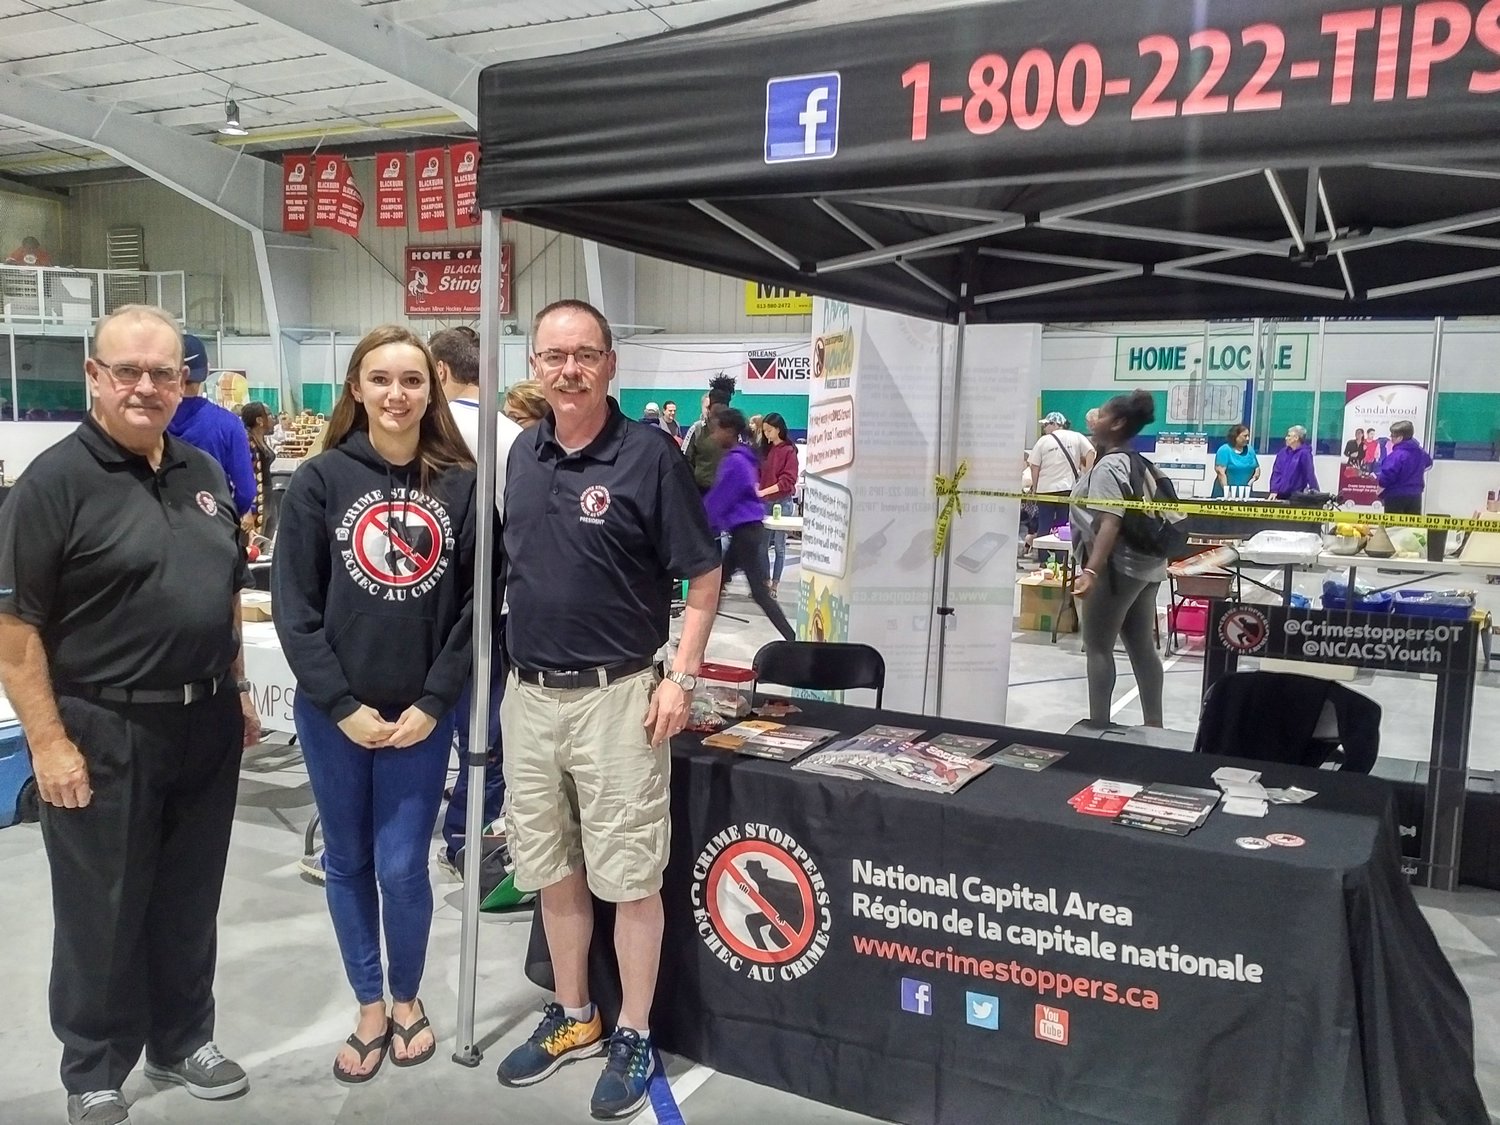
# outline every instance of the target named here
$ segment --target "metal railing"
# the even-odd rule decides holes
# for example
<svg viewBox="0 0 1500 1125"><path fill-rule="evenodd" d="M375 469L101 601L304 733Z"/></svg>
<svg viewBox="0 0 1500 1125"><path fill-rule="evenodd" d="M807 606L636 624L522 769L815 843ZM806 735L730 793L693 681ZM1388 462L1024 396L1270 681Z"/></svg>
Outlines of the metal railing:
<svg viewBox="0 0 1500 1125"><path fill-rule="evenodd" d="M190 273L186 271L136 271L0 265L0 322L11 324L86 326L125 305L142 303L160 306L191 327L212 330L220 328L223 317L220 279L215 275Z"/></svg>

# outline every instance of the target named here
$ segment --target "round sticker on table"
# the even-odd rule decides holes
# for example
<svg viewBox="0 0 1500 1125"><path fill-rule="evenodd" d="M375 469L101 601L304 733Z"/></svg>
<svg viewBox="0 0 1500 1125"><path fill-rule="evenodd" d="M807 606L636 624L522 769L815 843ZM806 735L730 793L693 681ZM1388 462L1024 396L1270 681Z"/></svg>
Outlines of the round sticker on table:
<svg viewBox="0 0 1500 1125"><path fill-rule="evenodd" d="M1297 835L1285 833L1274 833L1267 836L1265 840L1271 844L1282 847L1299 847L1305 844L1305 839Z"/></svg>
<svg viewBox="0 0 1500 1125"><path fill-rule="evenodd" d="M1240 847L1249 850L1261 850L1273 846L1269 840L1257 837L1239 837L1234 842Z"/></svg>

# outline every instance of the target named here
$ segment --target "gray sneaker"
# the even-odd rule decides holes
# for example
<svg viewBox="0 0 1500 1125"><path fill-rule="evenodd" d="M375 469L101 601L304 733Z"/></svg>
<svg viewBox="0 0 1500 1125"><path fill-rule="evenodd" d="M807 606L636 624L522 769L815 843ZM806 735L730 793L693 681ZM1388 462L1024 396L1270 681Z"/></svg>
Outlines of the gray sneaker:
<svg viewBox="0 0 1500 1125"><path fill-rule="evenodd" d="M70 1095L67 1100L68 1118L70 1125L129 1125L128 1109L119 1090L99 1090L77 1095Z"/></svg>
<svg viewBox="0 0 1500 1125"><path fill-rule="evenodd" d="M144 1067L145 1075L152 1080L184 1086L193 1097L211 1100L231 1097L248 1089L248 1077L240 1066L225 1056L211 1040L186 1058L172 1065L165 1065L147 1060Z"/></svg>

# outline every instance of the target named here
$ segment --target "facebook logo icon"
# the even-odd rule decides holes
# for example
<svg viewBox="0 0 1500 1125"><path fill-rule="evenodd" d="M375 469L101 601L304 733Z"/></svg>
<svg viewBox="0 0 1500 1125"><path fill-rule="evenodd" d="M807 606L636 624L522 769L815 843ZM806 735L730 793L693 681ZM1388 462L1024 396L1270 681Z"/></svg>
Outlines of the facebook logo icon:
<svg viewBox="0 0 1500 1125"><path fill-rule="evenodd" d="M767 82L765 161L770 163L830 158L837 154L840 76L836 73L775 78Z"/></svg>
<svg viewBox="0 0 1500 1125"><path fill-rule="evenodd" d="M902 978L901 986L902 992L902 1006L903 1010L925 1016L932 1015L932 991L929 983L911 978Z"/></svg>

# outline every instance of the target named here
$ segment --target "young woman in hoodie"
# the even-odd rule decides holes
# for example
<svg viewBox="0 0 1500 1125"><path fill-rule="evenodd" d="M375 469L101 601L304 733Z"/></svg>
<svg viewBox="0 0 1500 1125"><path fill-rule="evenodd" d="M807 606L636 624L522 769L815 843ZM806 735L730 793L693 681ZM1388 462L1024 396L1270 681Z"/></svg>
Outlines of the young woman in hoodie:
<svg viewBox="0 0 1500 1125"><path fill-rule="evenodd" d="M358 1024L332 1065L335 1078L347 1084L368 1081L389 1052L395 1066L413 1066L432 1056L436 1041L418 996L434 907L425 854L440 804L453 731L455 703L470 673L476 466L445 405L433 358L422 340L403 327L373 329L355 348L322 451L297 470L283 499L272 576L276 629L298 686L293 717L320 816L325 845L326 897L349 982L360 1006ZM386 971L381 962L382 923L385 940Z"/></svg>
<svg viewBox="0 0 1500 1125"><path fill-rule="evenodd" d="M711 529L718 534L728 533L729 541L724 558L721 589L737 571L743 571L750 585L752 597L784 639L795 640L795 633L771 592L768 570L767 531L763 525L764 507L759 491L760 464L754 449L744 442L746 422L743 412L725 406L712 413L705 425L708 436L723 452L713 485L703 500Z"/></svg>
<svg viewBox="0 0 1500 1125"><path fill-rule="evenodd" d="M772 515L774 507L779 505L783 515L791 515L798 474L798 458L796 446L791 443L785 419L778 413L772 412L763 419L762 428L765 444L760 469L758 493L764 502L766 515ZM775 597L785 567L787 534L783 530L769 533L772 555L770 590Z"/></svg>

